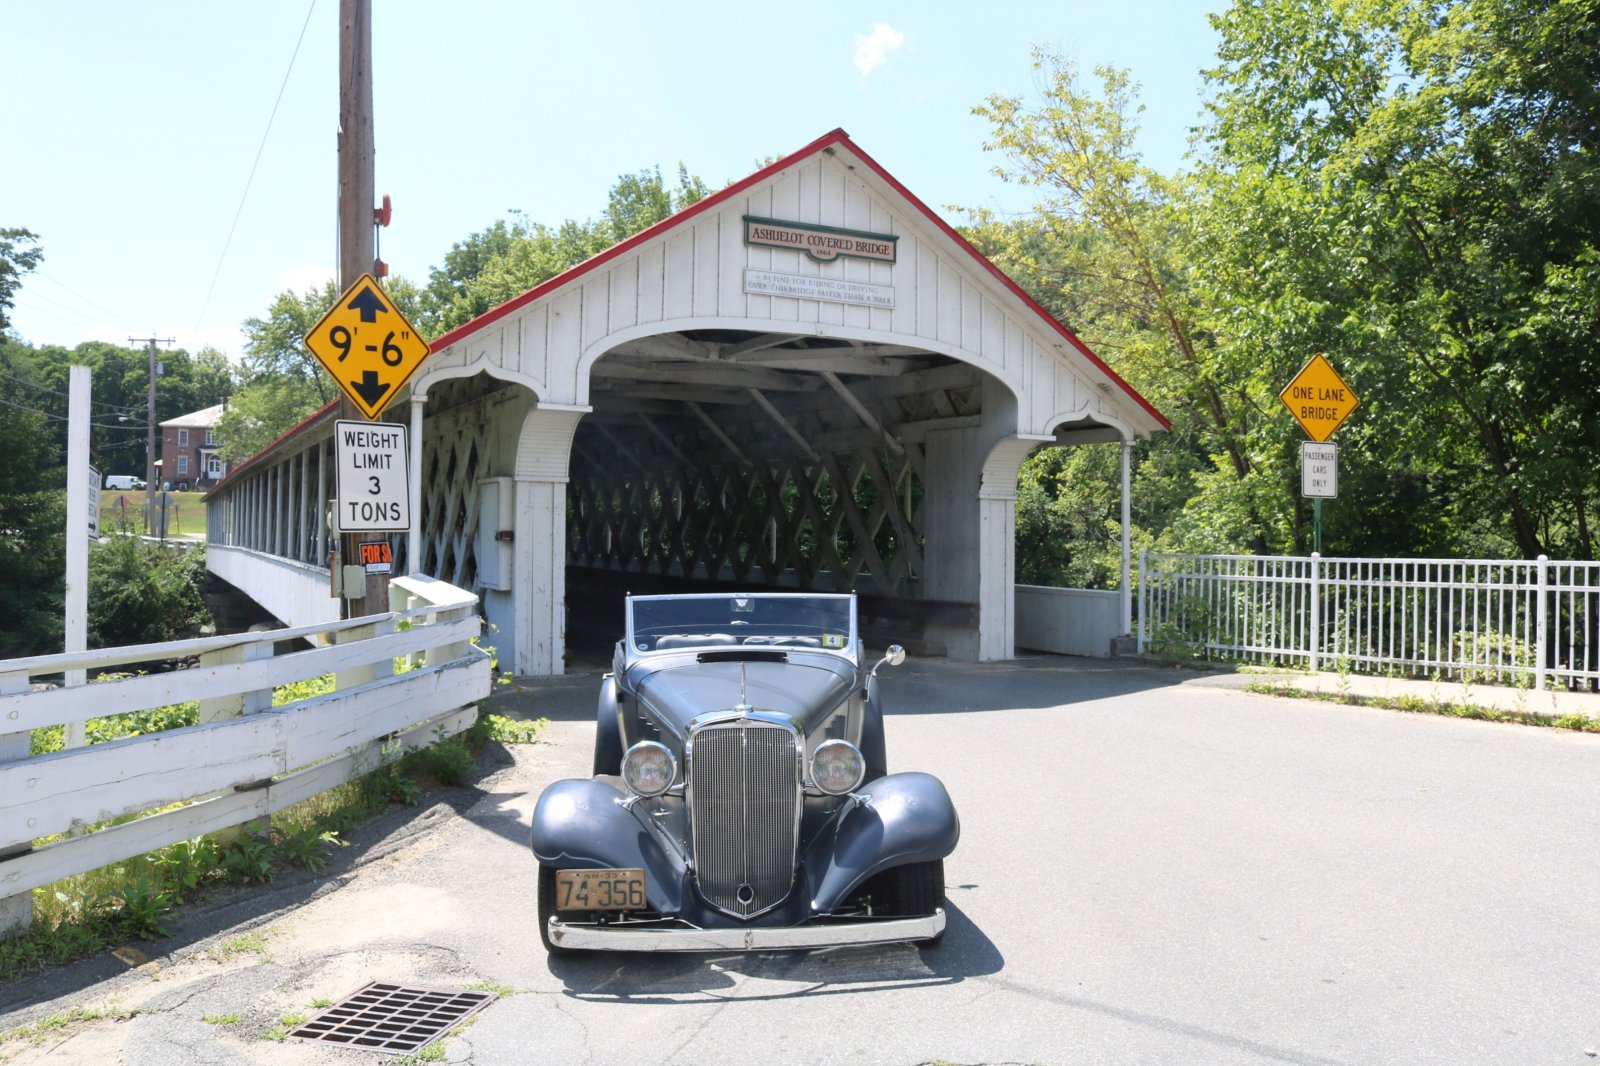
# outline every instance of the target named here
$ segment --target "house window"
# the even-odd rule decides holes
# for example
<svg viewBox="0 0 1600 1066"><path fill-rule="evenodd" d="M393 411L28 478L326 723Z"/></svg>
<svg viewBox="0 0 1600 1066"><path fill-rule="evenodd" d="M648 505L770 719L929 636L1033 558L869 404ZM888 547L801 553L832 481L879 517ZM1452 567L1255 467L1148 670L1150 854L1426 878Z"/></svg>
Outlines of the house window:
<svg viewBox="0 0 1600 1066"><path fill-rule="evenodd" d="M210 447L215 445L215 433L213 429L207 428L205 435L205 446Z"/></svg>
<svg viewBox="0 0 1600 1066"><path fill-rule="evenodd" d="M186 476L189 472L189 458L186 454L177 456L177 464L176 471L179 476Z"/></svg>
<svg viewBox="0 0 1600 1066"><path fill-rule="evenodd" d="M177 444L180 446L187 446L189 442L189 434L187 429L180 429L177 432Z"/></svg>
<svg viewBox="0 0 1600 1066"><path fill-rule="evenodd" d="M206 467L207 477L211 479L220 479L223 475L223 466L221 462L214 454L207 459Z"/></svg>

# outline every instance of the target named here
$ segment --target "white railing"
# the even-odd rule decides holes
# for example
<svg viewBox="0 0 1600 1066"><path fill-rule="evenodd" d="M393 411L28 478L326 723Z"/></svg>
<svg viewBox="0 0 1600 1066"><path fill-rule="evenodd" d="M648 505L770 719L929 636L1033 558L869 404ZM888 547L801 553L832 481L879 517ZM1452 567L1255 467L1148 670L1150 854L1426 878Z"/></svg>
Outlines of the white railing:
<svg viewBox="0 0 1600 1066"><path fill-rule="evenodd" d="M0 936L28 922L31 889L183 840L254 821L374 769L386 742L417 748L470 727L490 687L490 657L470 643L480 630L476 596L430 578L410 576L391 582L391 601L401 608L386 614L296 628L0 662ZM34 729L198 700L200 724L31 757L30 738ZM200 661L192 668L60 688L31 689L35 677L189 657ZM274 687L334 673L334 692L273 707ZM275 644L311 640L317 647L275 655ZM396 675L396 657L422 662Z"/></svg>
<svg viewBox="0 0 1600 1066"><path fill-rule="evenodd" d="M1464 677L1545 687L1548 678L1600 685L1600 563L1563 561L1417 560L1351 558L1184 555L1141 552L1137 637L1140 652L1180 648L1205 657L1303 665L1310 668Z"/></svg>

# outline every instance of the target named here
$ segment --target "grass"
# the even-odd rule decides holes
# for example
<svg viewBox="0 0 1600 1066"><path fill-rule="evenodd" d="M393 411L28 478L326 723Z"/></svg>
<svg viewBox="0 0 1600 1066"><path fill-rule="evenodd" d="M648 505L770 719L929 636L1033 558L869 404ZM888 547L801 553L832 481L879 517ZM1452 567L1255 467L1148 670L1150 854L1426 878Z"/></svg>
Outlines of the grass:
<svg viewBox="0 0 1600 1066"><path fill-rule="evenodd" d="M291 866L319 872L350 830L396 805L416 804L430 787L461 785L472 778L478 752L486 742L529 743L549 724L485 713L467 732L407 753L391 744L370 772L270 816L264 836L246 832L227 845L202 837L71 877L33 891L34 919L26 935L0 942L0 982L89 956L122 940L165 937L180 905L202 899L226 885L266 883ZM193 703L98 720L90 738L100 740L192 724ZM279 688L274 694L275 706L333 690L333 677L326 675ZM210 950L219 963L241 953L266 954L262 934L252 933L223 942ZM39 729L34 746L59 746L59 736Z"/></svg>
<svg viewBox="0 0 1600 1066"><path fill-rule="evenodd" d="M171 501L168 508L168 535L202 534L206 532L206 505L203 501L203 493L198 491L168 493ZM145 490L103 490L100 495L100 516L102 533L109 531L120 517L129 516L139 531L143 532L143 509L146 497ZM158 512L161 494L156 493Z"/></svg>
<svg viewBox="0 0 1600 1066"><path fill-rule="evenodd" d="M226 1013L224 1014L216 1014L204 1015L201 1020L207 1024L218 1025L233 1025L238 1023L241 1019L241 1015L237 1013Z"/></svg>
<svg viewBox="0 0 1600 1066"><path fill-rule="evenodd" d="M119 1012L111 1008L93 1008L74 1006L68 1010L51 1015L36 1022L0 1032L0 1048L11 1041L26 1041L35 1045L41 1044L49 1035L63 1031L72 1026L109 1017L122 1019L132 1017L138 1011Z"/></svg>
<svg viewBox="0 0 1600 1066"><path fill-rule="evenodd" d="M1304 699L1394 710L1409 713L1422 713L1461 718L1553 728L1600 734L1600 720L1577 714L1558 716L1537 714L1523 710L1506 710L1465 702L1460 703L1443 700L1436 695L1426 699L1415 696L1371 696L1355 695L1345 691L1330 693L1304 689L1285 683L1252 683L1245 686L1245 691L1265 695Z"/></svg>

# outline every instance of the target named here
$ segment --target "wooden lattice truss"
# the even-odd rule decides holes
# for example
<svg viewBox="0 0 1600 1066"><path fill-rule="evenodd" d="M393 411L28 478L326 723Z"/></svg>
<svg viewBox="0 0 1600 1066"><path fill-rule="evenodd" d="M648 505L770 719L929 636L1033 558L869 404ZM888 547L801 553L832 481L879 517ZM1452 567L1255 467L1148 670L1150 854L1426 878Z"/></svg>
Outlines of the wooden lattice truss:
<svg viewBox="0 0 1600 1066"><path fill-rule="evenodd" d="M579 425L573 448L568 509L568 561L579 566L766 585L903 595L923 570L921 512L925 436L929 431L978 425L982 388L978 370L920 350L804 337L724 331L700 331L650 338L610 353L595 364L590 384L594 412Z"/></svg>
<svg viewBox="0 0 1600 1066"><path fill-rule="evenodd" d="M477 555L477 539L482 481L500 468L494 454L496 435L491 430L496 384L484 376L443 384L433 391L425 417L423 440L420 556L422 572L460 587L481 593Z"/></svg>

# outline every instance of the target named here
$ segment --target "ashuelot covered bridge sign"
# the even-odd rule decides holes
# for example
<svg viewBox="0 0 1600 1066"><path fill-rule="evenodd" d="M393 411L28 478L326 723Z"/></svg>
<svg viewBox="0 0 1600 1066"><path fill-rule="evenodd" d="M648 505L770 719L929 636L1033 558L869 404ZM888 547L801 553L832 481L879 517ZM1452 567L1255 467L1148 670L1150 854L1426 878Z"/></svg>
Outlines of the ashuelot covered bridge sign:
<svg viewBox="0 0 1600 1066"><path fill-rule="evenodd" d="M1014 654L1014 515L1018 467L1035 447L1122 441L1126 453L1133 440L1169 428L1162 415L839 129L433 341L434 353L383 417L412 426L416 525L395 539L395 572L421 572L479 592L500 656L521 675L560 674L567 645L616 639L624 593L726 588L797 588L858 592L867 636L916 642L961 659L1004 659ZM325 576L333 410L328 408L237 468L211 496L209 566L291 625L337 616Z"/></svg>

